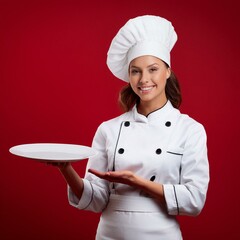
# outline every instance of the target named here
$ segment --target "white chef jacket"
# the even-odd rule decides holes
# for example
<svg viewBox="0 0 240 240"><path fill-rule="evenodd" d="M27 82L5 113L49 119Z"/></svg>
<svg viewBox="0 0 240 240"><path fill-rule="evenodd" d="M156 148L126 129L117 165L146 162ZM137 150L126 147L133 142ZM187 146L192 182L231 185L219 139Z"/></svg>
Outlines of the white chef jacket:
<svg viewBox="0 0 240 240"><path fill-rule="evenodd" d="M163 107L145 116L138 113L136 106L130 111L115 118L102 123L98 128L94 137L92 147L98 151L97 155L89 159L87 166L87 170L90 168L105 172L108 171L129 170L139 176L152 181L163 184L164 194L166 202L166 214L171 220L173 215L198 215L202 209L205 202L209 180L209 170L206 141L206 134L203 126L199 123L185 114L181 114L179 110L173 107L169 100ZM83 194L80 200L74 195L70 188L68 188L68 195L70 204L78 208L98 212L106 211L111 202L111 196L123 196L136 199L135 203L140 199L151 199L146 194L137 188L123 184L117 183L112 184L105 180L101 179L86 171L84 182L84 187ZM136 204L126 204L126 211L131 211L131 205L134 210ZM135 239L148 239L144 237L139 238L134 234ZM114 239L132 239L119 237ZM145 212L149 212L148 206ZM171 239L182 239L174 237ZM149 204L142 204L143 207ZM109 221L112 221L110 216Z"/></svg>

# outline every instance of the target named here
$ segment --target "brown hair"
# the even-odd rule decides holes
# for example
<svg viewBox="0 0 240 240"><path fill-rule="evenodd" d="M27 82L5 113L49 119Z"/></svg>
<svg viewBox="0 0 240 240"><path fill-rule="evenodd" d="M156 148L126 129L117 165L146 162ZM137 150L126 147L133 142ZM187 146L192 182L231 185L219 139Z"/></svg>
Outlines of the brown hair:
<svg viewBox="0 0 240 240"><path fill-rule="evenodd" d="M173 107L177 108L177 110L180 106L182 101L181 91L180 90L180 86L177 78L173 71L172 70L170 76L167 80L167 82L165 88L166 96L168 100L172 103ZM120 106L124 112L126 112L130 110L135 104L140 102L140 100L139 96L135 94L130 85L131 84L128 84L122 88L119 94L119 102Z"/></svg>

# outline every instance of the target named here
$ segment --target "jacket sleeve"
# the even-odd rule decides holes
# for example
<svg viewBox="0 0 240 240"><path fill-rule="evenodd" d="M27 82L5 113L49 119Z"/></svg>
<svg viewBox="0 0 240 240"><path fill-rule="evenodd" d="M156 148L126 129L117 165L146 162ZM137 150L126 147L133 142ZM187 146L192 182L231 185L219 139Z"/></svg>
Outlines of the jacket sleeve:
<svg viewBox="0 0 240 240"><path fill-rule="evenodd" d="M168 213L171 215L187 215L194 216L198 215L201 211L205 203L209 180L209 167L207 153L206 134L204 129L202 125L198 124L196 125L189 131L184 150L181 164L180 175L180 184L164 184L164 192Z"/></svg>
<svg viewBox="0 0 240 240"><path fill-rule="evenodd" d="M108 202L109 196L109 184L107 181L103 180L88 172L88 169L91 168L104 172L108 170L108 165L106 152L105 145L106 139L103 134L102 125L100 125L93 139L92 147L99 153L93 157L89 158L84 179L83 178L84 186L83 193L81 199L78 199L73 193L69 186L68 189L68 197L70 205L71 205L79 209L92 211L95 212L101 212L106 206Z"/></svg>

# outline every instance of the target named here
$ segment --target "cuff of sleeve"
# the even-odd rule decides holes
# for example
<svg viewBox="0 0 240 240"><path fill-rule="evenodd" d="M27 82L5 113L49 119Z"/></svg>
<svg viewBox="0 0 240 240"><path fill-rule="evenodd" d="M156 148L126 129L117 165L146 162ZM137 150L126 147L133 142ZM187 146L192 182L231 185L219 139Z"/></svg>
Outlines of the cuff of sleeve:
<svg viewBox="0 0 240 240"><path fill-rule="evenodd" d="M88 180L84 179L83 180L84 187L83 190L82 196L79 200L78 198L72 191L70 187L68 185L68 196L69 204L75 207L80 209L84 209L88 207L90 204L92 200L93 196L93 189L91 184Z"/></svg>
<svg viewBox="0 0 240 240"><path fill-rule="evenodd" d="M164 190L164 194L167 207L167 208L169 215L179 215L179 210L177 198L176 190L174 185L168 184L164 184L166 185L163 185Z"/></svg>

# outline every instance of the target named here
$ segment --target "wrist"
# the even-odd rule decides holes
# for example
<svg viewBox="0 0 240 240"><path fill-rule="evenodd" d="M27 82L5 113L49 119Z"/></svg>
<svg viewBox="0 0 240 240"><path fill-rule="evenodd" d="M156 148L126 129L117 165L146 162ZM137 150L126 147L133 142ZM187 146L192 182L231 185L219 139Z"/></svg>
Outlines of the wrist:
<svg viewBox="0 0 240 240"><path fill-rule="evenodd" d="M66 162L62 163L61 162L58 166L58 169L62 172L66 171L68 169L70 169L68 168L72 165L70 163Z"/></svg>
<svg viewBox="0 0 240 240"><path fill-rule="evenodd" d="M133 185L143 190L144 189L146 188L146 184L148 184L146 182L147 180L138 176L134 175L133 178Z"/></svg>

